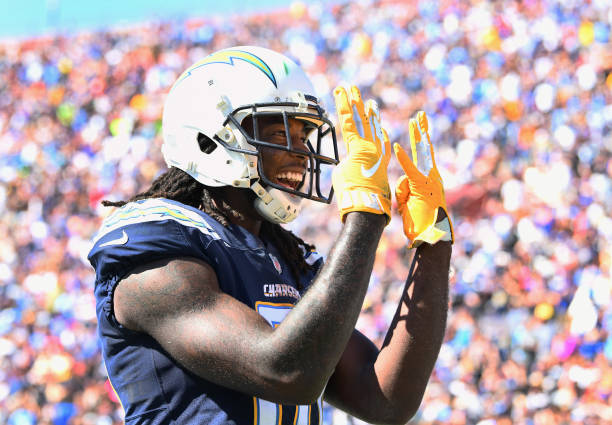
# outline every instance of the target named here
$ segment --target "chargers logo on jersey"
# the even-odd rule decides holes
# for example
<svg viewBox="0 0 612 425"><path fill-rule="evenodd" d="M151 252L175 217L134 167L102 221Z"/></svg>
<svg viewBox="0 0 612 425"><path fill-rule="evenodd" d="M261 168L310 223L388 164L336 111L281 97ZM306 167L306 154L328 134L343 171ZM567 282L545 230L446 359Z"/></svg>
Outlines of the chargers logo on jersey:
<svg viewBox="0 0 612 425"><path fill-rule="evenodd" d="M234 60L242 60L252 65L264 73L269 80L277 87L277 81L271 69L264 61L254 54L244 51L236 49L229 49L216 52L197 62L183 73L174 85L174 87L187 78L188 78L195 69L211 64L226 64L234 67Z"/></svg>

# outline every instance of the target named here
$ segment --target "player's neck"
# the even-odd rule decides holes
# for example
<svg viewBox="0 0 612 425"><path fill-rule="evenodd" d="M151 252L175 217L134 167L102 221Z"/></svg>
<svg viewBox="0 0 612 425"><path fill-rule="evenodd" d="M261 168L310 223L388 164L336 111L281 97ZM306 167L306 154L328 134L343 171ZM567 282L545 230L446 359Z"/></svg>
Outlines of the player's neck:
<svg viewBox="0 0 612 425"><path fill-rule="evenodd" d="M262 220L255 220L248 218L243 219L234 217L231 217L229 221L244 228L248 231L253 235L259 238L260 230L261 230L261 226Z"/></svg>
<svg viewBox="0 0 612 425"><path fill-rule="evenodd" d="M233 214L226 214L226 216L231 223L242 227L258 238L263 220L256 211L253 205L252 197L248 191L231 187L221 187L216 189L226 206L217 205L217 207L223 210L229 206L234 212ZM218 201L213 200L216 204Z"/></svg>

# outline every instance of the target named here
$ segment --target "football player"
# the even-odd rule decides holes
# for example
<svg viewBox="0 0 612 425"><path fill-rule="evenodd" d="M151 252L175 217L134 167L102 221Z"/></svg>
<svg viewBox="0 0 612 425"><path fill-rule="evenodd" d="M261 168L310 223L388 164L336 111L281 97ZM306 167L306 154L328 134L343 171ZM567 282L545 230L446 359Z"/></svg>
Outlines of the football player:
<svg viewBox="0 0 612 425"><path fill-rule="evenodd" d="M334 126L315 97L312 83L291 59L262 47L240 46L215 52L187 69L177 80L167 96L163 117L163 155L170 169L154 181L149 189L125 201L107 203L118 208L104 220L88 258L95 269L98 330L109 378L124 408L126 424L172 424L309 425L321 423L321 399L368 422L405 424L418 409L443 337L447 313L449 268L452 232L423 113L410 122L412 158L396 144L395 153L406 172L396 192L406 234L417 251L411 273L382 349L354 329L367 289L381 233L391 217L391 196L386 173L392 150L374 101L363 102L357 87L335 89L334 96L347 156L339 163ZM335 190L343 227L325 263L309 244L280 226L298 217L303 199L329 203ZM326 184L333 166L333 188Z"/></svg>

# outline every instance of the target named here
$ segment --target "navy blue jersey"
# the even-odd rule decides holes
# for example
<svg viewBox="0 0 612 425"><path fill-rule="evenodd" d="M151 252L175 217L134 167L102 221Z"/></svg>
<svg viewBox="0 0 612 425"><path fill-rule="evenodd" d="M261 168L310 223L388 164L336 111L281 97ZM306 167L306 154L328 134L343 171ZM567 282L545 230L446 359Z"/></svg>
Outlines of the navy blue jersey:
<svg viewBox="0 0 612 425"><path fill-rule="evenodd" d="M225 227L203 212L180 203L164 199L149 199L128 204L112 213L103 223L88 258L96 272L95 294L99 337L109 378L124 408L126 424L204 424L269 425L314 425L321 422L321 401L310 406L296 406L280 405L216 385L193 374L182 367L150 335L129 330L118 323L113 313L112 295L117 283L136 267L162 259L185 257L197 258L206 262L215 270L221 290L254 309L274 327L281 322L301 296L290 269L275 247L265 245L242 227L233 225ZM307 289L322 261L319 255L305 252L307 262L314 266L312 272L301 276L301 287Z"/></svg>

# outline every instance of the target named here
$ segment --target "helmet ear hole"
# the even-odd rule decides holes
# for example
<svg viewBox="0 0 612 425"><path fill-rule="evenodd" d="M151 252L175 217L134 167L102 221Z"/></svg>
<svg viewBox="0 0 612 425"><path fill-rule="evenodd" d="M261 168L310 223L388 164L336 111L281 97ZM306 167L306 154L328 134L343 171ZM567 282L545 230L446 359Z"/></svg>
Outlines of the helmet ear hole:
<svg viewBox="0 0 612 425"><path fill-rule="evenodd" d="M202 133L198 133L197 137L197 141L200 149L203 153L208 154L212 153L215 149L216 149L217 145L214 141L204 134Z"/></svg>

